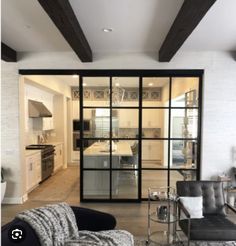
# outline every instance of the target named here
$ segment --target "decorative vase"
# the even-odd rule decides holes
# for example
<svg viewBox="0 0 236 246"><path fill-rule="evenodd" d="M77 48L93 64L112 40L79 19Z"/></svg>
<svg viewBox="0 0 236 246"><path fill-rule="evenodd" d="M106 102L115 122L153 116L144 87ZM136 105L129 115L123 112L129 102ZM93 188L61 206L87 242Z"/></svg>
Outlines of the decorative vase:
<svg viewBox="0 0 236 246"><path fill-rule="evenodd" d="M5 194L6 188L6 181L2 182L1 183L1 202L2 202Z"/></svg>

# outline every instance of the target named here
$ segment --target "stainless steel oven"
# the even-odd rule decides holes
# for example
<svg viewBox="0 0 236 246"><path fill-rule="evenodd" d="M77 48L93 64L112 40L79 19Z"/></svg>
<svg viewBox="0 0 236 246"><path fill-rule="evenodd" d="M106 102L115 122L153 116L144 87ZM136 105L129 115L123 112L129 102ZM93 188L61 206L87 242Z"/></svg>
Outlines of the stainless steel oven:
<svg viewBox="0 0 236 246"><path fill-rule="evenodd" d="M49 177L53 173L54 167L54 154L55 150L53 145L41 144L35 144L37 145L32 145L26 146L26 149L40 149L41 151L41 169L42 181L43 181Z"/></svg>

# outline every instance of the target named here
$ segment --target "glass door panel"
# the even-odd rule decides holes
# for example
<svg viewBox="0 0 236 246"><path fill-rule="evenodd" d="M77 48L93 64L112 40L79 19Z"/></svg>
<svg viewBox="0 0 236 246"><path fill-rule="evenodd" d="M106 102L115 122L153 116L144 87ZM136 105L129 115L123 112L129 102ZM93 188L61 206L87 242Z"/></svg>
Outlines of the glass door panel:
<svg viewBox="0 0 236 246"><path fill-rule="evenodd" d="M168 122L169 114L169 110L167 109L149 109L143 108L142 113L142 138L167 138L168 136L168 128L169 120Z"/></svg>
<svg viewBox="0 0 236 246"><path fill-rule="evenodd" d="M92 170L86 171L88 170L84 170L83 175L83 193L84 199L109 199L110 195L110 176L109 171L105 171L97 170L96 171Z"/></svg>
<svg viewBox="0 0 236 246"><path fill-rule="evenodd" d="M172 91L171 106L174 107L198 107L199 95L199 78L197 77L174 77L176 78L172 78Z"/></svg>
<svg viewBox="0 0 236 246"><path fill-rule="evenodd" d="M108 140L104 141L96 140L87 140L91 143L90 144L87 148L84 148L83 155L84 166L83 167L87 169L106 169L110 168L110 141Z"/></svg>
<svg viewBox="0 0 236 246"><path fill-rule="evenodd" d="M166 168L167 170L168 166L168 141L166 140L142 140L142 168Z"/></svg>
<svg viewBox="0 0 236 246"><path fill-rule="evenodd" d="M182 168L192 169L196 169L197 167L197 141L195 140L172 140L170 146L170 168L177 168L184 169Z"/></svg>
<svg viewBox="0 0 236 246"><path fill-rule="evenodd" d="M115 107L138 107L139 105L139 77L113 77L112 80L112 106Z"/></svg>
<svg viewBox="0 0 236 246"><path fill-rule="evenodd" d="M110 136L110 109L108 108L84 108L83 113L84 118L84 122L88 122L87 121L91 124L90 125L89 129L84 129L84 138L109 138Z"/></svg>
<svg viewBox="0 0 236 246"><path fill-rule="evenodd" d="M139 149L138 140L118 140L120 141L113 140L112 147L113 147L112 156L112 168L127 169L138 169L139 165Z"/></svg>
<svg viewBox="0 0 236 246"><path fill-rule="evenodd" d="M174 138L197 138L198 134L198 109L189 109L185 108L187 109L172 109L171 112L171 137Z"/></svg>
<svg viewBox="0 0 236 246"><path fill-rule="evenodd" d="M143 198L147 198L148 196L148 188L153 187L165 187L167 186L168 176L168 171L166 170L143 170L142 173L142 196Z"/></svg>
<svg viewBox="0 0 236 246"><path fill-rule="evenodd" d="M168 107L169 105L169 84L170 78L168 77L146 77L148 78L143 78L143 82L142 97L143 102L142 103L143 107Z"/></svg>
<svg viewBox="0 0 236 246"><path fill-rule="evenodd" d="M108 77L84 77L83 80L83 106L86 107L102 107L106 106L109 107L110 103L110 78Z"/></svg>
<svg viewBox="0 0 236 246"><path fill-rule="evenodd" d="M116 133L117 133L117 135L113 134L113 138L128 138L126 139L132 138L136 138L138 137L139 127L139 111L138 109L127 108L123 109L116 109L117 119L118 125L117 122L114 126L114 120L112 125L113 133Z"/></svg>
<svg viewBox="0 0 236 246"><path fill-rule="evenodd" d="M112 198L115 199L138 199L138 171L126 171L120 170L118 171L112 171Z"/></svg>

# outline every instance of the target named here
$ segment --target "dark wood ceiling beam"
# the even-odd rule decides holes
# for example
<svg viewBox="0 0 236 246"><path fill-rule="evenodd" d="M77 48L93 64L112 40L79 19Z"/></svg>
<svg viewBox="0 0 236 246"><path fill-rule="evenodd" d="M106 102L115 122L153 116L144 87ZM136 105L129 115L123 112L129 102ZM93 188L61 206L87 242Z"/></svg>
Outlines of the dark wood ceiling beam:
<svg viewBox="0 0 236 246"><path fill-rule="evenodd" d="M1 42L1 60L3 60L7 62L17 62L17 52L5 44Z"/></svg>
<svg viewBox="0 0 236 246"><path fill-rule="evenodd" d="M80 25L68 0L38 0L38 1L59 30L71 47L78 56L82 62L92 62L92 51L86 38Z"/></svg>
<svg viewBox="0 0 236 246"><path fill-rule="evenodd" d="M185 0L180 10L163 43L159 51L159 62L169 62L182 45L184 42L196 27L211 7L217 0Z"/></svg>

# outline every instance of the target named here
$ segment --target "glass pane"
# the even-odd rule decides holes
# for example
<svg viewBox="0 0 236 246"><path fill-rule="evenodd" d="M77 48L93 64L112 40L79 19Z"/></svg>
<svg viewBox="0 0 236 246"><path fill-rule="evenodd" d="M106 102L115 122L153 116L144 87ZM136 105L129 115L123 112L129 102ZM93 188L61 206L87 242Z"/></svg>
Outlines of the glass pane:
<svg viewBox="0 0 236 246"><path fill-rule="evenodd" d="M108 77L83 77L83 106L109 106L110 104L110 78Z"/></svg>
<svg viewBox="0 0 236 246"><path fill-rule="evenodd" d="M145 168L168 168L168 141L164 140L143 140L142 143L142 167Z"/></svg>
<svg viewBox="0 0 236 246"><path fill-rule="evenodd" d="M118 124L117 123L114 125L113 126L113 138L117 138L115 137L122 138L137 138L138 136L138 128L139 110L137 109L117 109L117 114ZM117 124L118 126L118 128L117 129ZM114 134L118 133L117 134L117 135Z"/></svg>
<svg viewBox="0 0 236 246"><path fill-rule="evenodd" d="M138 157L138 152L139 154L138 145L138 140L130 141L126 140L128 141L113 141L112 163L112 166L113 168L136 169L138 168L138 162L139 164Z"/></svg>
<svg viewBox="0 0 236 246"><path fill-rule="evenodd" d="M153 187L163 187L167 186L167 171L163 170L143 170L142 173L142 198L147 198L148 196L148 188Z"/></svg>
<svg viewBox="0 0 236 246"><path fill-rule="evenodd" d="M196 107L198 106L199 88L199 78L197 77L180 77L176 78L172 78L172 95L171 106L174 107Z"/></svg>
<svg viewBox="0 0 236 246"><path fill-rule="evenodd" d="M146 107L168 107L169 105L169 82L170 78L168 77L150 77L146 78L143 78L143 93L142 97L143 101L143 106Z"/></svg>
<svg viewBox="0 0 236 246"><path fill-rule="evenodd" d="M88 137L99 138L109 138L110 136L110 109L98 108L94 109L85 109L83 110L84 118L85 120L89 120L90 122L90 126L88 131L84 131L84 138Z"/></svg>
<svg viewBox="0 0 236 246"><path fill-rule="evenodd" d="M174 138L197 138L198 126L198 109L172 109L171 112L171 137Z"/></svg>
<svg viewBox="0 0 236 246"><path fill-rule="evenodd" d="M112 80L112 106L115 107L119 106L120 107L125 106L134 107L138 107L139 105L139 78L137 77L113 77Z"/></svg>
<svg viewBox="0 0 236 246"><path fill-rule="evenodd" d="M137 199L138 197L138 171L112 171L112 198L117 199Z"/></svg>
<svg viewBox="0 0 236 246"><path fill-rule="evenodd" d="M110 191L109 193L110 185L110 178L109 171L103 171L97 170L95 171L84 171L83 174L83 194L85 199L109 199L109 197Z"/></svg>
<svg viewBox="0 0 236 246"><path fill-rule="evenodd" d="M83 156L84 154L84 168L98 168L102 169L105 168L105 169L110 167L110 141L105 141L103 142L91 140L84 140L84 145L88 143L88 147L84 149Z"/></svg>
<svg viewBox="0 0 236 246"><path fill-rule="evenodd" d="M196 171L183 170L179 170L177 171L170 171L170 186L176 189L176 182L179 181L185 180L187 181L196 180Z"/></svg>
<svg viewBox="0 0 236 246"><path fill-rule="evenodd" d="M168 136L168 128L169 110L167 109L143 109L142 112L142 132L143 138L167 138Z"/></svg>
<svg viewBox="0 0 236 246"><path fill-rule="evenodd" d="M187 169L194 168L194 170L197 166L197 142L194 140L173 140L172 142L171 140L170 160L170 167L173 168L189 168Z"/></svg>

